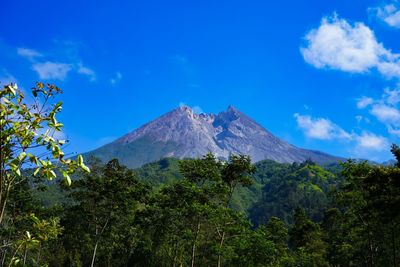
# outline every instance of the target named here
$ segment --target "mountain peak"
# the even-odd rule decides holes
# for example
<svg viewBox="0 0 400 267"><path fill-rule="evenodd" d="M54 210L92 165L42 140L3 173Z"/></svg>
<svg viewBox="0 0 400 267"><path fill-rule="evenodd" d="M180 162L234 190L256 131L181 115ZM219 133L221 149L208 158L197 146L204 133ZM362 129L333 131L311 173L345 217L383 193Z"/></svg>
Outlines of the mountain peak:
<svg viewBox="0 0 400 267"><path fill-rule="evenodd" d="M231 105L229 105L227 109L227 112L234 112L239 111L235 106Z"/></svg>
<svg viewBox="0 0 400 267"><path fill-rule="evenodd" d="M105 162L114 158L119 159L121 163L130 167L137 167L149 162L158 160L165 157L186 158L198 158L212 151L218 158L227 159L230 154L240 154L249 155L254 162L266 159L287 163L300 162L310 159L319 163L336 161L341 159L321 152L298 148L276 137L262 126L232 105L228 106L227 110L216 115L212 114L195 114L191 107L183 105L175 109L110 143L93 151L88 153L97 157Z"/></svg>
<svg viewBox="0 0 400 267"><path fill-rule="evenodd" d="M174 110L181 111L189 113L193 113L193 112L192 108L186 105L180 105L179 107Z"/></svg>

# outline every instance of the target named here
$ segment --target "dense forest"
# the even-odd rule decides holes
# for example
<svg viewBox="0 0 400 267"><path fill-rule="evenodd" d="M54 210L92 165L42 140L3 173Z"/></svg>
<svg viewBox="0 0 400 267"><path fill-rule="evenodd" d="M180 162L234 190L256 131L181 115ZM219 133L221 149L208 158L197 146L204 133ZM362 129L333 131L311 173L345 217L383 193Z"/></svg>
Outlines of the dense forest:
<svg viewBox="0 0 400 267"><path fill-rule="evenodd" d="M63 126L55 117L61 109L61 103L52 103L54 95L59 91L58 87L38 83L33 89L33 97L45 97L40 103L49 107L29 107L23 103L24 95L13 85L6 86L0 92L1 102L0 251L1 266L398 266L400 259L400 149L394 144L391 150L397 161L394 165L386 166L350 160L337 165L319 166L311 161L289 164L281 164L271 161L263 161L253 164L247 155L231 155L228 160L221 160L210 154L198 159L164 159L133 170L123 166L115 159L104 163L94 158L85 160L80 156L67 159L61 149L65 142L51 136Z"/></svg>

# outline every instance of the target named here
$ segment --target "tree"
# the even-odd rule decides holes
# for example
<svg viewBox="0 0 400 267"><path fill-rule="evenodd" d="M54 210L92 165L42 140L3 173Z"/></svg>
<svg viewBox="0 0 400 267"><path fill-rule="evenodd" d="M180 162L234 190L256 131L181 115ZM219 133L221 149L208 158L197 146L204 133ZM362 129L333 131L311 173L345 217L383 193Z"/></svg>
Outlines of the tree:
<svg viewBox="0 0 400 267"><path fill-rule="evenodd" d="M305 212L302 208L296 208L294 215L294 224L290 232L290 238L289 240L290 244L295 251L300 266L326 266L328 265L325 259L326 249L326 245L322 238L322 234L319 225L311 221L307 216Z"/></svg>
<svg viewBox="0 0 400 267"><path fill-rule="evenodd" d="M26 103L23 91L19 89L16 84L5 85L0 91L0 203L0 227L4 227L4 223L7 217L9 198L15 188L15 186L25 181L28 177L23 172L24 168L32 169L34 175L46 177L47 179L51 180L57 177L56 169L61 172L67 185L71 183L70 175L79 169L89 172L89 168L84 165L82 156L78 156L77 160L65 159L65 155L61 148L67 141L58 139L54 136L62 130L63 124L56 119L56 115L62 110L62 102L54 103L54 97L62 91L59 88L50 84L37 83L31 90L32 95L31 104ZM6 244L1 247L3 256L10 244ZM34 237L28 231L26 234L32 241Z"/></svg>
<svg viewBox="0 0 400 267"><path fill-rule="evenodd" d="M66 215L62 223L66 230L64 236L65 244L74 250L82 261L84 266L94 266L99 255L102 260L101 262L107 262L114 258L117 265L125 265L128 261L135 242L136 242L133 224L136 211L142 206L146 199L149 192L149 187L138 180L132 170L120 165L118 160L114 159L103 166L99 165L92 165L92 172L86 175L72 185L70 194L75 204L66 210Z"/></svg>
<svg viewBox="0 0 400 267"><path fill-rule="evenodd" d="M255 169L254 165L252 165L250 157L242 155L230 155L227 162L217 160L213 155L209 153L204 158L188 160L181 163L181 171L184 177L190 181L194 182L201 186L206 192L211 193L211 198L215 203L219 204L218 210L220 213L219 219L214 225L219 238L217 267L222 265L222 253L224 249L225 240L229 238L228 233L231 232L232 236L236 236L232 230L236 228L236 224L237 220L232 217L229 211L229 205L232 199L233 194L238 186L249 186L253 183L250 175L254 173Z"/></svg>
<svg viewBox="0 0 400 267"><path fill-rule="evenodd" d="M397 145L392 145L392 152L398 162L393 166L372 165L366 162L359 162L349 161L344 164L342 173L345 178L336 195L336 202L343 212L341 223L341 227L346 231L342 231L347 240L352 240L349 252L353 253L353 258L358 264L368 266L397 266L399 261L398 250L400 243L398 235L400 228L400 150Z"/></svg>
<svg viewBox="0 0 400 267"><path fill-rule="evenodd" d="M282 219L289 224L293 223L293 211L299 206L303 208L313 221L318 221L322 220L324 210L328 207L329 203L328 192L334 187L336 182L335 175L319 166L312 164L305 162L301 164L295 163L282 169L278 169L272 173L269 180L267 180L263 188L263 192L262 196L255 204L250 211L250 219L257 225L261 223L266 223L272 217L277 217Z"/></svg>
<svg viewBox="0 0 400 267"><path fill-rule="evenodd" d="M201 159L186 159L179 162L180 169L183 179L172 184L164 186L153 195L145 209L137 217L143 233L142 239L147 243L135 254L138 260L142 260L139 265L152 266L210 266L216 263L220 265L224 262L231 264L237 256L238 240L245 237L250 230L250 224L242 214L229 208L231 198L237 186L248 186L251 181L249 175L255 170L249 158L244 156L231 156L228 161L217 160L213 154L207 154Z"/></svg>
<svg viewBox="0 0 400 267"><path fill-rule="evenodd" d="M274 243L278 251L278 253L280 257L284 255L288 252L287 244L288 238L288 228L286 224L280 219L276 217L271 217L266 227L266 230L268 238Z"/></svg>

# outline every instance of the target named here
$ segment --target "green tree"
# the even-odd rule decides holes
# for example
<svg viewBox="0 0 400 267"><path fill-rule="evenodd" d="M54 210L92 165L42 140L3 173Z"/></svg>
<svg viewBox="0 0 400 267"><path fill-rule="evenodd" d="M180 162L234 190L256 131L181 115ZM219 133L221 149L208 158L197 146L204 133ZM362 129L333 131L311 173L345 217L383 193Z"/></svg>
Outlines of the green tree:
<svg viewBox="0 0 400 267"><path fill-rule="evenodd" d="M326 249L326 245L322 238L322 234L319 225L311 221L307 216L304 210L300 208L296 208L294 216L294 223L290 231L290 237L289 241L292 248L294 249L299 266L326 266L328 265L325 259Z"/></svg>
<svg viewBox="0 0 400 267"><path fill-rule="evenodd" d="M232 216L229 216L229 211L228 207L231 201L236 188L239 186L250 186L252 183L252 178L249 176L254 173L255 169L254 165L252 165L250 157L242 155L231 155L228 161L226 162L217 161L212 154L208 154L202 159L196 159L182 162L181 169L184 177L191 181L198 183L203 186L210 182L214 186L210 192L216 192L217 200L222 202L219 211L224 210L220 216L219 222L215 224L216 231L219 237L218 254L217 266L221 266L222 262L222 253L224 249L224 245L227 238L231 238L228 235L228 229L232 230L232 226L236 220L231 220Z"/></svg>
<svg viewBox="0 0 400 267"><path fill-rule="evenodd" d="M323 218L324 211L329 205L329 192L337 185L336 176L332 173L313 163L308 161L300 164L294 163L291 165L286 165L286 168L275 168L272 173L269 173L270 178L268 179L263 187L262 197L256 202L250 210L249 215L253 223L257 225L266 222L272 217L276 217L280 218L289 224L293 223L293 211L298 207L302 207L313 221L321 221Z"/></svg>
<svg viewBox="0 0 400 267"><path fill-rule="evenodd" d="M285 222L280 219L276 217L271 217L266 227L266 230L269 241L270 239L275 245L277 250L278 256L278 258L282 258L288 254L288 249L287 244L289 235L288 234L288 227L285 223Z"/></svg>
<svg viewBox="0 0 400 267"><path fill-rule="evenodd" d="M51 180L57 177L55 169L59 170L62 174L67 184L71 183L70 175L77 169L82 169L88 172L89 168L84 165L82 156L78 156L77 160L65 159L64 153L61 148L66 142L66 140L60 140L54 137L56 133L62 130L63 124L56 119L56 115L62 110L62 102L54 103L54 97L62 91L54 85L38 83L31 90L32 95L31 104L26 103L24 93L18 89L16 84L5 85L0 91L0 204L0 227L5 228L5 221L9 226L9 222L7 213L10 212L9 201L10 195L12 195L17 185L24 182L28 176L23 173L22 168L28 168L33 169L35 175L42 176ZM8 238L1 236L2 241L1 252L3 257L9 247L16 245L7 243ZM29 232L25 232L26 240L39 240ZM17 246L16 253L19 249L19 246Z"/></svg>
<svg viewBox="0 0 400 267"><path fill-rule="evenodd" d="M137 255L148 255L146 260L140 264L150 266L206 266L216 264L221 265L224 260L227 264L234 258L238 239L243 238L250 228L250 224L243 215L236 212L229 208L230 201L237 186L246 186L250 184L250 175L254 169L249 158L242 156L231 156L228 162L217 160L214 155L208 154L201 159L188 159L180 161L180 169L183 179L172 184L164 186L152 198L146 209L141 213L139 222L143 227L144 240L148 240L146 249L138 252Z"/></svg>
<svg viewBox="0 0 400 267"><path fill-rule="evenodd" d="M342 235L346 238L342 242L342 246L347 248L345 251L352 256L352 260L358 264L368 266L397 266L399 261L398 250L400 243L398 235L400 228L400 174L399 161L393 166L372 165L366 162L359 162L349 161L343 165L343 175L345 179L341 185L336 195L336 203L341 209L343 213L337 223L342 229ZM397 159L399 159L400 151L396 145L392 145L392 152Z"/></svg>
<svg viewBox="0 0 400 267"><path fill-rule="evenodd" d="M73 261L80 260L84 266L106 265L114 258L114 265L125 265L129 260L133 247L137 241L135 228L133 224L137 210L142 208L150 191L149 187L138 180L132 171L123 166L119 165L118 160L114 159L109 162L104 166L98 166L92 165L92 173L84 175L82 179L75 181L71 188L71 196L75 204L68 208L62 224L65 228L65 233L63 238L66 246L74 251Z"/></svg>

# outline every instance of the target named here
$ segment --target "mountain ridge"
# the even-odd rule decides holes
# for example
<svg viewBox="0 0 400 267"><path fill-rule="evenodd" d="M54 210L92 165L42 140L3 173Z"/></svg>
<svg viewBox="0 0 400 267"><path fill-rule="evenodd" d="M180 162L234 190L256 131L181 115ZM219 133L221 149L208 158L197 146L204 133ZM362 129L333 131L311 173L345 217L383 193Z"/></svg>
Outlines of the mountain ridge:
<svg viewBox="0 0 400 267"><path fill-rule="evenodd" d="M112 142L87 153L97 157L103 161L107 161L113 158L119 159L121 163L130 167L138 167L144 164L167 157L184 158L191 158L200 157L210 152L214 153L218 158L227 159L230 154L242 154L249 155L254 162L267 159L282 163L300 162L310 159L318 163L329 163L343 160L343 158L337 157L318 151L299 148L275 136L270 132L251 118L230 104L227 110L216 114L195 113L189 106L181 106L161 116L126 134Z"/></svg>

